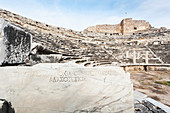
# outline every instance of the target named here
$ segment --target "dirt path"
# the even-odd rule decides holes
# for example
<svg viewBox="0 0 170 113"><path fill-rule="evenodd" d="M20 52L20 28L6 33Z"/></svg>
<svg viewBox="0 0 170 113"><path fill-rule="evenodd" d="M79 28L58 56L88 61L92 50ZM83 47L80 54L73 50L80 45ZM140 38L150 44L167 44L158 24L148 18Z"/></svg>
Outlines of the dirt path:
<svg viewBox="0 0 170 113"><path fill-rule="evenodd" d="M158 71L142 72L132 71L130 72L131 74L131 78L133 82L134 88L134 89L143 93L156 100L161 102L170 107L170 71Z"/></svg>

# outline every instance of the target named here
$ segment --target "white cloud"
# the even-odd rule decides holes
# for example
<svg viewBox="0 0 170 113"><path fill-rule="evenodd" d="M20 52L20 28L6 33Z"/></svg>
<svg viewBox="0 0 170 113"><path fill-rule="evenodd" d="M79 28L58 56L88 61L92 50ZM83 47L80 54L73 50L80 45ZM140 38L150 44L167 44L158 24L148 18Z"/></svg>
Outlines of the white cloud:
<svg viewBox="0 0 170 113"><path fill-rule="evenodd" d="M83 30L89 26L95 25L98 24L116 24L120 22L122 18L118 16L109 15L110 12L89 12L89 14L85 14L77 12L72 12L58 6L57 2L55 2L56 7L53 9L43 7L42 4L41 4L35 0L31 0L29 1L25 1L24 3L12 4L0 4L0 7L11 11L35 20L39 21L56 26L57 26L74 29L77 30Z"/></svg>
<svg viewBox="0 0 170 113"><path fill-rule="evenodd" d="M131 16L135 18L144 19L145 19L151 23L154 27L160 27L164 26L168 28L170 28L170 1L168 0L147 0L143 2L139 7L135 9L136 10L132 12Z"/></svg>

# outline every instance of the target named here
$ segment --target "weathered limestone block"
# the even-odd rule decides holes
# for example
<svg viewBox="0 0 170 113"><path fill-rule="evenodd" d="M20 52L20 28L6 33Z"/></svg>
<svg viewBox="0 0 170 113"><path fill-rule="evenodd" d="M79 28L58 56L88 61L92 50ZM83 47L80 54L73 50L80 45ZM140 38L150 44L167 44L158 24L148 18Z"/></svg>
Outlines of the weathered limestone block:
<svg viewBox="0 0 170 113"><path fill-rule="evenodd" d="M10 64L14 64L25 63L26 60L29 53L30 53L31 43L31 35L20 28L8 23L1 18L0 19L0 65Z"/></svg>
<svg viewBox="0 0 170 113"><path fill-rule="evenodd" d="M0 75L0 98L4 98L12 103L16 113L78 113L134 113L133 92L132 84L130 80L129 74L124 72L122 68L118 67L97 67L91 68L83 67L78 65L64 64L39 64L32 67L1 67L0 70L1 74Z"/></svg>

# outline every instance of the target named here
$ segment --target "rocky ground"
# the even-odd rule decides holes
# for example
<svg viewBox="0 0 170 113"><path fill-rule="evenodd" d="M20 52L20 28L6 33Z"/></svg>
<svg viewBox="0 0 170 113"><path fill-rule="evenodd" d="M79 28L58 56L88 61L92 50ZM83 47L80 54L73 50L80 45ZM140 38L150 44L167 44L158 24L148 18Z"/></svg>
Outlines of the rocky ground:
<svg viewBox="0 0 170 113"><path fill-rule="evenodd" d="M166 112L162 109L157 106L154 105L148 101L145 100L144 102L144 100L140 102L135 102L134 108L134 112L137 113L168 113L170 112Z"/></svg>
<svg viewBox="0 0 170 113"><path fill-rule="evenodd" d="M145 94L149 97L154 99L170 107L170 71L152 71L146 72L142 71L144 72L131 71L130 74L131 72L131 78L133 82L134 87L134 91L135 90L139 91Z"/></svg>

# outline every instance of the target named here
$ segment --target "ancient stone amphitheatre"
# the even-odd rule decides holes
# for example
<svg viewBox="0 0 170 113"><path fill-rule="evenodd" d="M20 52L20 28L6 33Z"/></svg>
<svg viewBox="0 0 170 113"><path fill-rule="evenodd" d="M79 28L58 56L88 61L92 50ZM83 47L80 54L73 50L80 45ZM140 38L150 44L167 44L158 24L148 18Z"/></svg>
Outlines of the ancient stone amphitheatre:
<svg viewBox="0 0 170 113"><path fill-rule="evenodd" d="M102 25L91 26L82 31L77 31L70 29L66 29L61 27L57 27L36 21L11 12L6 10L0 9L0 94L0 113L85 113L144 113L170 113L170 108L167 106L170 106L170 53L170 29L163 27L159 28L155 28L148 22L144 20L134 20L130 18L123 19L119 24L113 25L106 24Z"/></svg>

